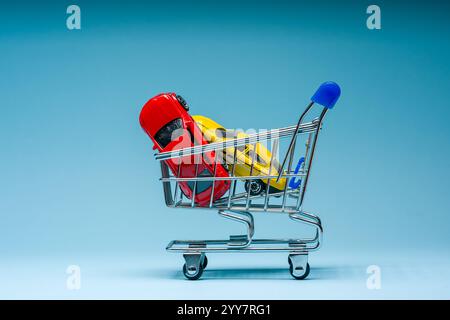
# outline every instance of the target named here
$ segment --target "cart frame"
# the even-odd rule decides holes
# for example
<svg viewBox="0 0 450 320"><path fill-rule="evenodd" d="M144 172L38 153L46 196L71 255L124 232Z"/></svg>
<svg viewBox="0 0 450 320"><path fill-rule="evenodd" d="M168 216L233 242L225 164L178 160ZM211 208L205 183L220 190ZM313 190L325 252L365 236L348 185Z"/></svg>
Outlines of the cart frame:
<svg viewBox="0 0 450 320"><path fill-rule="evenodd" d="M165 202L168 207L173 208L217 210L220 216L245 225L245 233L238 235L231 235L229 239L217 240L173 240L166 247L166 251L182 253L185 260L183 272L187 279L194 280L200 278L207 265L206 253L231 252L288 252L289 271L295 279L304 279L309 275L308 253L319 249L322 243L323 227L320 219L317 215L303 210L303 205L319 134L326 112L333 107L340 95L340 87L332 82L326 82L320 86L301 115L296 125L255 134L240 138L227 139L219 142L155 154L155 159L160 161ZM182 159L186 157L200 156L206 152L215 152L214 173L221 154L230 150L234 153L232 164L228 165L229 177L193 177L185 178L172 174L165 162L170 159ZM253 212L265 212L287 214L291 220L311 226L314 230L314 237L304 238L254 239L255 224ZM252 175L257 151L253 152L249 176L235 176L235 167L238 162L237 153L239 147L252 145L255 151L257 143L267 143L271 149L270 168L276 160L276 154L280 151L279 143L290 138L289 145L276 175L272 174L271 168L268 175ZM211 199L208 206L198 206L194 199L198 181L212 181ZM299 135L306 135L303 163L293 172L292 166ZM214 182L220 180L229 180L231 184L229 191L218 200L213 201ZM180 191L179 181L193 182L194 186L194 194L190 200ZM252 195L250 187L253 182L262 179L266 180L267 190L261 194ZM271 180L286 179L284 190L270 192L269 187ZM310 113L316 103L323 107L319 116L305 123L305 119ZM248 182L249 189L242 192L237 192L237 183ZM294 179L302 179L299 188L291 188L288 183Z"/></svg>

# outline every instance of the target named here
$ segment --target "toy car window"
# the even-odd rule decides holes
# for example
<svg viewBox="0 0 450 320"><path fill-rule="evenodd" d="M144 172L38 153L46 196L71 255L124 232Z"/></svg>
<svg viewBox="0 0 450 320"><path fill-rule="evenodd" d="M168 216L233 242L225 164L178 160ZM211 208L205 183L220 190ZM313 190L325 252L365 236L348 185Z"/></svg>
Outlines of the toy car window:
<svg viewBox="0 0 450 320"><path fill-rule="evenodd" d="M246 151L246 147L244 146L238 146L237 149L239 152L245 152Z"/></svg>
<svg viewBox="0 0 450 320"><path fill-rule="evenodd" d="M239 131L230 129L225 129L227 138L239 138Z"/></svg>
<svg viewBox="0 0 450 320"><path fill-rule="evenodd" d="M197 181L196 190L196 194L202 193L212 186L212 181ZM212 177L211 173L206 169L199 174L198 173L198 177ZM192 190L194 189L195 181L188 181L187 183L190 189Z"/></svg>
<svg viewBox="0 0 450 320"><path fill-rule="evenodd" d="M268 165L267 164L258 154L257 152L255 156L255 161L264 166ZM253 159L253 150L251 150L249 149L246 153L249 158L252 159Z"/></svg>
<svg viewBox="0 0 450 320"><path fill-rule="evenodd" d="M275 159L272 159L272 167L276 168L274 169L277 170L279 173L279 171L281 167L281 166L277 159L273 158Z"/></svg>
<svg viewBox="0 0 450 320"><path fill-rule="evenodd" d="M227 136L227 131L223 128L217 128L215 132L216 136L220 139L226 138Z"/></svg>
<svg viewBox="0 0 450 320"><path fill-rule="evenodd" d="M267 164L263 158L261 158L257 153L256 157L256 161L261 164L261 165L266 166Z"/></svg>
<svg viewBox="0 0 450 320"><path fill-rule="evenodd" d="M182 129L182 122L181 118L178 118L171 121L161 128L155 135L155 139L162 148L164 148L173 140L179 137L183 134L183 130L176 130L178 129Z"/></svg>

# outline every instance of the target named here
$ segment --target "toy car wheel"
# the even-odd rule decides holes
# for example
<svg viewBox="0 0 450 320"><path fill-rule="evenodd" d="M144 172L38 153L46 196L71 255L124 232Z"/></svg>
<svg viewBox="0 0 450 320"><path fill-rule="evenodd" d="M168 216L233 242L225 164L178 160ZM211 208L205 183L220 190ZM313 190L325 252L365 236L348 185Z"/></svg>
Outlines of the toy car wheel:
<svg viewBox="0 0 450 320"><path fill-rule="evenodd" d="M260 180L254 180L252 181L246 181L244 187L247 193L250 192L250 196L251 194L252 196L261 194L265 189L265 187L264 183Z"/></svg>
<svg viewBox="0 0 450 320"><path fill-rule="evenodd" d="M189 111L189 107L186 101L182 96L178 95L176 97L178 101L181 105L186 111Z"/></svg>
<svg viewBox="0 0 450 320"><path fill-rule="evenodd" d="M297 280L303 280L307 278L310 272L310 268L309 263L306 264L306 268L304 273L300 276L298 276L294 274L293 265L289 258L289 270L293 278L295 278Z"/></svg>
<svg viewBox="0 0 450 320"><path fill-rule="evenodd" d="M198 270L188 270L185 263L183 266L183 273L185 277L189 280L195 280L199 279L202 275L204 270L203 265L200 266Z"/></svg>
<svg viewBox="0 0 450 320"><path fill-rule="evenodd" d="M205 254L202 264L202 269L206 269L206 268L208 264L208 259L206 255Z"/></svg>

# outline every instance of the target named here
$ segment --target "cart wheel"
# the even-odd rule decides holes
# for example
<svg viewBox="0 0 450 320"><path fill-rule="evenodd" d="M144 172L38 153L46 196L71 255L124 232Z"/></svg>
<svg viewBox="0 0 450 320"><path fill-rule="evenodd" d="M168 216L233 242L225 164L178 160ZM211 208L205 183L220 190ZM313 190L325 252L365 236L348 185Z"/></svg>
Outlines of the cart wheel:
<svg viewBox="0 0 450 320"><path fill-rule="evenodd" d="M258 195L262 193L264 191L265 187L264 183L260 180L254 180L250 181L246 181L244 187L247 193L250 192L250 195L255 196L253 195Z"/></svg>
<svg viewBox="0 0 450 320"><path fill-rule="evenodd" d="M206 268L208 264L208 259L206 255L205 254L202 264L202 269L206 269Z"/></svg>
<svg viewBox="0 0 450 320"><path fill-rule="evenodd" d="M309 263L306 264L306 268L304 273L301 275L300 276L295 274L294 271L292 262L291 262L289 258L289 270L293 278L295 278L297 280L303 280L308 277L308 276L310 272L310 268Z"/></svg>
<svg viewBox="0 0 450 320"><path fill-rule="evenodd" d="M189 111L189 107L186 101L182 96L178 95L176 97L178 101L181 105L186 111Z"/></svg>
<svg viewBox="0 0 450 320"><path fill-rule="evenodd" d="M186 264L184 264L183 267L183 273L185 277L189 280L197 280L202 276L203 272L204 269L202 265L200 267L198 270L188 270L186 266Z"/></svg>

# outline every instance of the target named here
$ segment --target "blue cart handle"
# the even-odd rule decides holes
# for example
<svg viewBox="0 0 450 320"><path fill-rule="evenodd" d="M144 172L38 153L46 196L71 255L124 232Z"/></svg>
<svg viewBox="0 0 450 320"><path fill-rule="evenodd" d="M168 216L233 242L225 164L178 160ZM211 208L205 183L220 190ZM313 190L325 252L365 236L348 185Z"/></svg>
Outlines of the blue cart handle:
<svg viewBox="0 0 450 320"><path fill-rule="evenodd" d="M333 108L340 96L341 92L339 85L334 82L330 81L329 82L325 82L319 87L315 93L311 98L312 102L319 104L326 108L331 109Z"/></svg>
<svg viewBox="0 0 450 320"><path fill-rule="evenodd" d="M315 93L311 98L311 102L310 103L303 112L298 121L295 132L294 132L287 151L279 170L278 176L276 180L278 182L283 172L288 156L291 151L296 139L297 133L298 135L298 130L303 120L307 113L311 110L312 106L316 103L324 107L324 108L320 116L319 121L321 122L327 110L333 108L340 96L341 92L339 85L332 81L328 81L321 84ZM320 128L320 123L319 124L318 128Z"/></svg>

